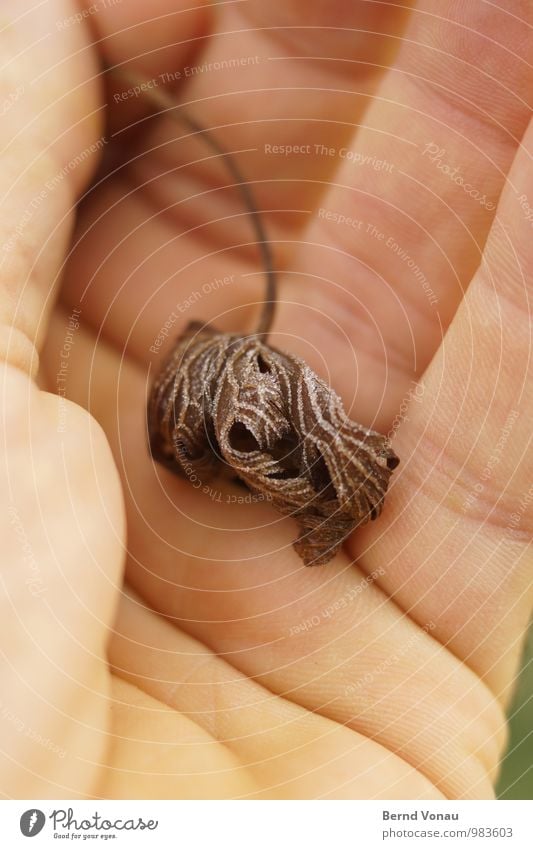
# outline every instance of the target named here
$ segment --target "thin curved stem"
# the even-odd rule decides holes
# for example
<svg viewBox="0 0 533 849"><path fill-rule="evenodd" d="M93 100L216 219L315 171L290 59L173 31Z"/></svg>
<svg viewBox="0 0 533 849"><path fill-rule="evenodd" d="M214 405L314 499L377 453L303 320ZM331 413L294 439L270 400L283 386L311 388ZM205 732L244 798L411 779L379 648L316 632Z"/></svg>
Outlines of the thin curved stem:
<svg viewBox="0 0 533 849"><path fill-rule="evenodd" d="M164 91L145 88L141 90L150 104L160 107L166 111L180 109L179 113L172 116L184 126L203 137L212 150L219 155L224 157L226 166L235 181L235 185L239 190L252 220L260 250L266 278L266 287L260 319L254 335L268 335L273 323L277 299L277 276L273 266L272 253L260 213L257 207L249 184L239 167L234 156L221 145L211 132L198 123L187 114L174 99ZM120 76L128 83L140 87L145 83L143 79L123 70L106 66L105 70Z"/></svg>

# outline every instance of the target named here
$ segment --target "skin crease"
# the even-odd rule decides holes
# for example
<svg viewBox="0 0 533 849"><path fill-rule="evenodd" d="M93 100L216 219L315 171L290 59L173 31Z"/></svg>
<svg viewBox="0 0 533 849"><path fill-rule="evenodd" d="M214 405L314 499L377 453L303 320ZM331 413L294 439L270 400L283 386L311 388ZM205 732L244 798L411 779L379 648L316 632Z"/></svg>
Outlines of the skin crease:
<svg viewBox="0 0 533 849"><path fill-rule="evenodd" d="M506 4L506 10L460 2L424 2L410 12L368 3L305 3L309 25L356 29L349 38L298 27L303 5L290 1L278 12L252 0L240 4L120 3L75 21L78 7L66 0L38 3L9 0L2 4L0 102L10 104L0 124L0 318L2 457L1 735L0 788L4 796L19 798L490 798L505 738L505 713L531 608L531 462L527 457L532 409L528 296L532 276L531 227L519 197L533 201L530 49L525 34L526 3ZM120 84L103 89L98 66L131 60L147 78L234 56L261 56L258 64L190 77L174 86L180 100L232 150L254 185L282 274L273 343L304 356L335 387L356 419L393 435L400 461L381 519L354 534L341 554L325 568L305 569L291 548L296 526L259 503L237 506L227 500L243 491L202 493L153 464L147 453L143 416L148 383L162 356L149 350L168 314L206 282L234 273L236 281L199 299L174 325L198 317L229 331L253 326L263 285L247 221L236 192L217 189L225 171L210 159L184 173L175 167L210 155L194 141L166 143L180 134L170 120L151 120L135 133L120 130L145 114L140 102L115 103ZM264 140L274 144L325 143L387 161L393 169L378 171L334 156L266 156ZM425 273L438 300L432 305L406 262L366 230L369 223L394 240ZM440 158L490 199L497 211L479 203L422 151L433 141L444 152ZM58 378L72 308L81 310L61 387ZM74 210L99 165L103 151L108 177ZM361 230L318 215L320 207L363 221ZM107 119L121 143L101 142Z"/></svg>

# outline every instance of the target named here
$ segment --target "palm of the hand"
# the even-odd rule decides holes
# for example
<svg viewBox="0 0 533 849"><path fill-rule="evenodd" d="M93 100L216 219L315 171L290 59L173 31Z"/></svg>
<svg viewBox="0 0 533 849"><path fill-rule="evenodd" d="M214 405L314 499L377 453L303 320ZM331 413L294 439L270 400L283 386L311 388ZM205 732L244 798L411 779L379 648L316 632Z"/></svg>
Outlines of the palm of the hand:
<svg viewBox="0 0 533 849"><path fill-rule="evenodd" d="M76 331L68 360L67 393L102 423L121 474L128 521L128 580L135 593L122 596L116 535L121 531L115 472L100 434L83 435L74 412L65 436L84 476L90 466L95 477L92 508L102 525L93 598L106 601L91 619L90 653L99 670L86 723L107 766L76 777L77 791L130 796L323 795L420 797L488 793L487 768L494 764L494 752L486 753L485 739L500 736L501 712L473 670L488 677L490 684L502 688L512 670L497 671L490 650L474 648L500 600L486 596L484 618L472 615L477 563L461 572L456 561L464 539L458 532L449 557L426 557L449 535L451 498L441 490L447 437L427 438L432 403L440 389L434 373L429 379L424 412L420 403L397 431L403 467L381 523L362 531L335 562L323 569L304 569L290 547L297 529L260 504L235 506L239 491L199 491L155 466L147 454L144 415L149 363L155 369L162 355L149 352L172 310L178 315L171 336L193 317L213 319L220 327L237 328L253 318L257 307L239 305L259 299L261 282L256 259L240 249L226 250L228 231L237 245L250 240L244 216L210 233L181 234L180 223L191 220L190 211L158 214L183 191L180 173L121 200L131 189L122 171L90 196L78 227L82 240L75 250L42 357L52 391L70 309L80 307L82 327ZM324 180L332 180L330 157L293 163L293 175L312 188L294 204L290 189L276 180L278 162L242 155L248 176L269 181L256 187L261 206L301 211L270 216L269 227L275 238L302 240L279 254L285 268L277 343L305 355L352 402L352 369L338 369L355 344L362 373L355 415L388 431L401 400L432 356L473 269L475 254L462 243L455 247L453 224L444 254L454 273L437 274L438 314L424 294L413 302L404 262L365 227L376 219L385 220L382 232L395 233L392 210L401 209L402 197L385 198L382 209L361 177L356 215L366 226L346 228L301 212L317 205ZM212 208L217 192L207 192L192 214L194 224L244 213L232 193ZM100 666L116 599L120 610L111 642L113 720L107 714ZM225 134L229 148L257 146L264 130L259 121ZM323 207L355 216L352 189L329 196ZM137 159L135 184L154 177L154 159ZM73 492L74 515L85 508L88 493L81 487ZM436 494L443 502L433 531L426 528ZM443 432L461 419L453 407L444 417ZM235 115L218 122L238 125L243 105L235 102ZM405 227L406 214L399 229L407 245L415 238ZM345 162L332 182L348 183ZM286 115L295 114L298 101L287 96ZM432 258L433 237L417 256ZM437 484L427 484L427 471L435 463ZM394 291L374 284L400 278ZM165 152L167 169L177 164L173 150ZM227 277L231 282L216 289L210 281ZM515 590L521 596L523 576L517 575ZM217 123L216 104L208 124ZM186 305L192 291L203 294ZM422 506L411 499L419 489ZM489 218L476 225L481 235ZM348 252L364 259L357 265Z"/></svg>

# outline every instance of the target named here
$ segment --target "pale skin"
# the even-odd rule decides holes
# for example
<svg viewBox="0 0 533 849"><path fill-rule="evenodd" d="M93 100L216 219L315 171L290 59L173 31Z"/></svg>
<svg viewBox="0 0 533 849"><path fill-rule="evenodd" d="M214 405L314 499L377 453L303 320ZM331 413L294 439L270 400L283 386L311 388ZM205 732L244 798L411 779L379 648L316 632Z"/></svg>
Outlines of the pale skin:
<svg viewBox="0 0 533 849"><path fill-rule="evenodd" d="M37 3L3 0L0 21L2 119L0 123L0 274L2 409L1 792L5 797L319 798L490 798L506 736L505 721L531 605L531 462L527 455L532 419L529 306L533 240L524 197L533 205L533 134L527 100L533 82L523 4L424 3L422 10L394 12L385 4L306 4L304 30L300 2L222 4L217 12L186 2L124 0L72 21L78 9L68 0ZM75 207L99 165L106 117L117 126L135 118L139 102L116 103L101 85L100 64L131 60L149 78L234 56L263 58L236 70L199 73L173 82L172 91L205 126L219 126L218 137L239 156L265 215L280 273L280 302L272 341L302 356L331 382L357 420L392 435L400 463L381 519L356 533L327 567L305 569L291 547L297 527L262 504L240 505L212 499L154 464L147 452L143 417L148 382L162 357L149 350L169 314L205 282L234 273L235 282L201 298L175 323L175 333L191 318L214 320L223 330L252 327L262 285L256 252L237 245L253 240L238 195L206 193L225 172L208 163L192 176L178 172L141 190L138 186L184 153L133 162L135 147L122 152L127 166L90 193L74 226ZM265 155L264 143L313 145L324 140L337 151L345 147L394 166L362 167L338 155ZM65 369L65 400L58 399L58 373L72 308L82 310ZM423 271L437 300L433 304L406 261L384 244L390 236ZM177 129L150 123L141 133L143 145ZM318 214L320 207L363 222L348 227ZM179 198L203 192L193 205L156 215ZM241 216L202 232L185 230L224 216ZM389 34L372 36L322 29L336 26ZM449 175L457 165L476 198ZM439 158L423 152L429 142L446 151Z"/></svg>

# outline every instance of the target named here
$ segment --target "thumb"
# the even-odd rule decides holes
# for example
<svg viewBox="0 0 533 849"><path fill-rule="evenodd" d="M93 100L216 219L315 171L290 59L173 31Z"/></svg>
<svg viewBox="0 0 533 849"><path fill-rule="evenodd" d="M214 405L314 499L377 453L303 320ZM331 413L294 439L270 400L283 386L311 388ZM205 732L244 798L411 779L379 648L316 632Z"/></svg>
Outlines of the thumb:
<svg viewBox="0 0 533 849"><path fill-rule="evenodd" d="M39 391L26 374L4 363L0 367L0 427L3 445L0 454L0 530L3 551L0 560L0 658L2 731L0 735L0 793L11 798L65 798L93 793L98 764L107 749L106 729L109 716L107 701L109 678L106 659L106 646L109 624L113 618L122 577L124 523L121 491L111 452L99 425L79 406L61 401L57 396Z"/></svg>

